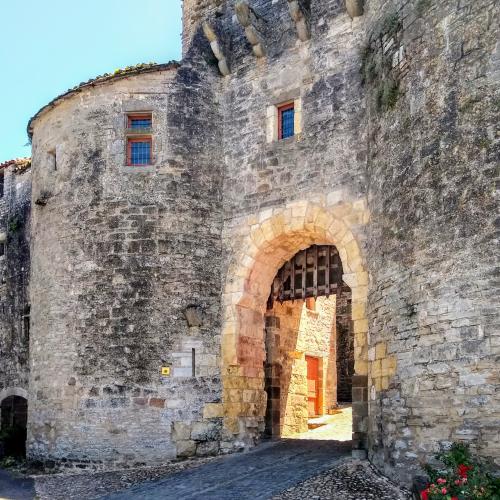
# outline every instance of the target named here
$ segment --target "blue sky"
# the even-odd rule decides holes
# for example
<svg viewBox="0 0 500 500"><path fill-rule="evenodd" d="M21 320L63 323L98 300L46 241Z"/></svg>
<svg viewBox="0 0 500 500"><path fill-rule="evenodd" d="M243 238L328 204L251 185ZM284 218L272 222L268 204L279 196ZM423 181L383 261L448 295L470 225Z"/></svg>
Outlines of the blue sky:
<svg viewBox="0 0 500 500"><path fill-rule="evenodd" d="M17 157L30 155L30 148L24 145L28 142L26 126L30 118L43 106L59 94L81 82L115 69L144 62L164 62L181 57L181 0L90 0L69 2L65 0L16 0L2 3L2 41L0 45L0 162Z"/></svg>

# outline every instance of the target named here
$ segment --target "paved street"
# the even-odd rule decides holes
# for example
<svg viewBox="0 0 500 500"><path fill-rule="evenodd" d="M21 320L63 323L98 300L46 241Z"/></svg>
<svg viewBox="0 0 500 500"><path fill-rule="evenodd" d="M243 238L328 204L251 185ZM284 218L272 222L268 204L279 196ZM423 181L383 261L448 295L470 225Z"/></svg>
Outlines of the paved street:
<svg viewBox="0 0 500 500"><path fill-rule="evenodd" d="M188 470L158 481L136 486L123 492L101 497L110 500L127 500L134 499L149 500L180 499L184 500L207 499L219 500L266 499L302 481L330 468L342 458L350 455L350 443L337 443L330 441L285 440L277 443L265 444L248 453L225 457L196 469Z"/></svg>
<svg viewBox="0 0 500 500"><path fill-rule="evenodd" d="M31 500L34 498L35 492L32 479L24 478L15 478L12 474L0 469L0 500Z"/></svg>

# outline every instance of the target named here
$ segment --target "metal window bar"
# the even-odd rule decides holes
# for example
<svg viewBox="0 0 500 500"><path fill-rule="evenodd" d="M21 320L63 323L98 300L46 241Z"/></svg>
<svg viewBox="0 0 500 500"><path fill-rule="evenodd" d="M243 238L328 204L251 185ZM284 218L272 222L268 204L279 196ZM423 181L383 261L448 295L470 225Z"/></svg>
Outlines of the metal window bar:
<svg viewBox="0 0 500 500"><path fill-rule="evenodd" d="M135 141L131 142L130 149L131 147L130 156L130 161L131 165L147 165L151 163L151 143L148 141Z"/></svg>
<svg viewBox="0 0 500 500"><path fill-rule="evenodd" d="M293 108L289 109L281 111L281 117L282 125L281 123L282 136L281 138L283 139L294 136L294 118L295 112Z"/></svg>
<svg viewBox="0 0 500 500"><path fill-rule="evenodd" d="M151 118L130 118L129 127L131 129L146 129L151 128L152 124L152 122Z"/></svg>

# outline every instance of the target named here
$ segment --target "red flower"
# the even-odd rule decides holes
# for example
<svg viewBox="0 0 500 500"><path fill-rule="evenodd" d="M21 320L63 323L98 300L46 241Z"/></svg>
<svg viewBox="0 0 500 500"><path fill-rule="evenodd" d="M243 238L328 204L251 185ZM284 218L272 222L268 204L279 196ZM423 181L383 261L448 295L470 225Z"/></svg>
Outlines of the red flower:
<svg viewBox="0 0 500 500"><path fill-rule="evenodd" d="M441 492L444 496L445 494L446 496L447 490L446 488L442 488L441 491Z"/></svg>
<svg viewBox="0 0 500 500"><path fill-rule="evenodd" d="M444 484L446 483L446 479L440 478L438 478L437 481L438 484Z"/></svg>
<svg viewBox="0 0 500 500"><path fill-rule="evenodd" d="M474 468L471 466L469 466L462 464L461 463L458 467L457 471L460 477L463 479L467 478L468 471L472 470Z"/></svg>
<svg viewBox="0 0 500 500"><path fill-rule="evenodd" d="M451 497L451 500L458 500L458 497Z"/></svg>
<svg viewBox="0 0 500 500"><path fill-rule="evenodd" d="M425 490L424 490L420 493L421 499L422 500L428 500L429 498L429 490L427 489Z"/></svg>

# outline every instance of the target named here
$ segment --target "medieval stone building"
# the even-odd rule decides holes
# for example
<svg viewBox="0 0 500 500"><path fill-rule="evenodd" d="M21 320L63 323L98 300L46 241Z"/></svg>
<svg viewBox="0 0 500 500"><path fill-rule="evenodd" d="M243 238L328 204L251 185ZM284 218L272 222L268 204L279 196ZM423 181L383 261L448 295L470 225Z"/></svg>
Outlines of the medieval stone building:
<svg viewBox="0 0 500 500"><path fill-rule="evenodd" d="M31 172L6 164L4 190L13 202L2 207L4 248L1 291L0 400L14 397L28 401L27 452L29 458L104 465L157 463L172 457L226 452L251 447L266 434L279 435L302 430L310 408L303 388L307 357L316 357L324 381L315 409L323 411L352 395L354 448L395 479L408 480L422 459L453 440L467 441L482 455L500 462L499 332L495 181L498 177L500 79L499 0L247 0L184 0L183 61L134 67L81 84L43 107L28 125L33 147ZM31 209L25 199L32 186Z"/></svg>

